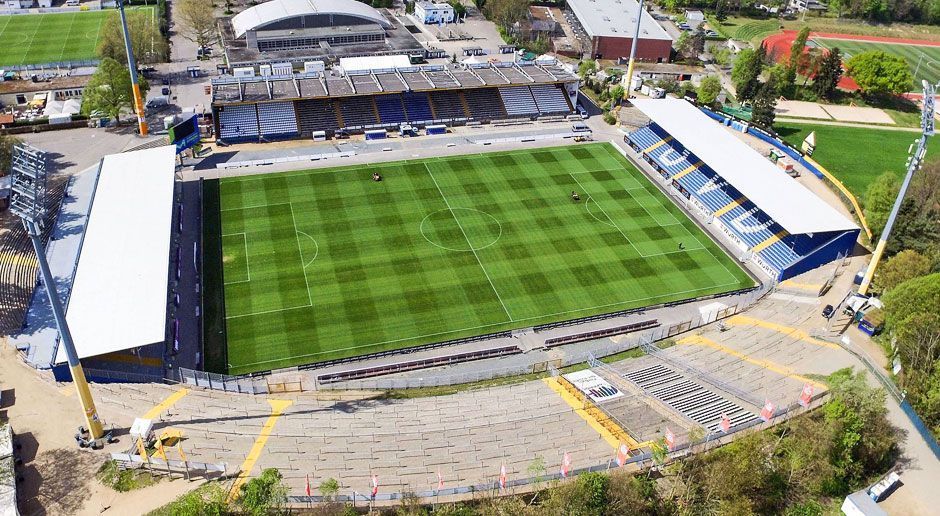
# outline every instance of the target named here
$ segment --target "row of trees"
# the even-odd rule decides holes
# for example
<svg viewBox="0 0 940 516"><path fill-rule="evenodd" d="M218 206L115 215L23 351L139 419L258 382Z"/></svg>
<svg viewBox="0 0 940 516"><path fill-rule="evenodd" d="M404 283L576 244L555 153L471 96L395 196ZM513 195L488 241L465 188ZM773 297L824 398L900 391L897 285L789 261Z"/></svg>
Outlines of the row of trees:
<svg viewBox="0 0 940 516"><path fill-rule="evenodd" d="M940 0L828 0L829 12L841 18L852 18L864 20L871 22L897 22L935 24L940 24ZM658 4L674 12L688 7L711 8L717 8L717 13L726 13L730 9L738 10L749 9L748 2L726 1L717 3L710 0L657 0ZM769 0L761 3L771 6L786 7L787 2L783 0ZM767 14L759 11L748 10L754 14Z"/></svg>
<svg viewBox="0 0 940 516"><path fill-rule="evenodd" d="M940 308L940 162L934 161L915 174L898 214L886 251L887 260L882 263L875 276L874 287L883 297L886 327L882 340L889 356L896 355L900 359L903 369L897 381L907 394L907 398L935 435L940 436ZM868 188L865 198L865 212L873 232L880 233L883 229L900 187L900 178L889 172L878 177Z"/></svg>

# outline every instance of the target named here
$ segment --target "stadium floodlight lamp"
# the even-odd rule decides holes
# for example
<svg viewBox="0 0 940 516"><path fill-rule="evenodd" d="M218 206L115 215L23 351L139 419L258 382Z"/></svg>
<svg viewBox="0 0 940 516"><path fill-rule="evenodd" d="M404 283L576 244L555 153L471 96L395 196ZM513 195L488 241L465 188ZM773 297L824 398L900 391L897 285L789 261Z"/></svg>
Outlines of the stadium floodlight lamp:
<svg viewBox="0 0 940 516"><path fill-rule="evenodd" d="M62 345L65 350L72 376L86 420L86 427L94 440L105 435L66 321L64 308L57 292L56 283L49 266L42 238L44 223L47 213L47 153L29 145L20 143L14 146L11 159L12 187L11 212L21 218L33 244L42 278L60 336Z"/></svg>

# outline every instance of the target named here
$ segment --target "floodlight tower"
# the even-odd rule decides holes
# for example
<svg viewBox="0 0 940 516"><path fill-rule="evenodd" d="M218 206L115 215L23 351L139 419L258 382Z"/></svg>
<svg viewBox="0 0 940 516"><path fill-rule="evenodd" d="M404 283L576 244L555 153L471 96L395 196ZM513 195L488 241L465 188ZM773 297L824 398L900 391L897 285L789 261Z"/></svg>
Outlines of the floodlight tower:
<svg viewBox="0 0 940 516"><path fill-rule="evenodd" d="M124 0L118 0L118 5L124 40L134 99L134 105L137 116L140 136L148 136L148 126L145 117L145 110L138 78L135 58L133 52L132 45L124 9Z"/></svg>
<svg viewBox="0 0 940 516"><path fill-rule="evenodd" d="M634 67L636 53L641 26L641 22L644 4L644 0L639 0L637 16L631 48L631 50L626 77L626 99L630 99L630 93L632 90L632 84L633 80L632 76Z"/></svg>
<svg viewBox="0 0 940 516"><path fill-rule="evenodd" d="M914 173L922 167L922 162L926 152L927 144L927 139L935 134L934 114L935 102L935 86L923 80L923 102L921 126L922 136L916 142L916 147L912 145L912 150L907 162L907 172L885 226L865 275L860 285L858 293L864 295L868 292L875 270L882 256L897 216Z"/></svg>
<svg viewBox="0 0 940 516"><path fill-rule="evenodd" d="M60 334L61 342L65 349L72 377L82 406L87 428L93 439L101 438L104 432L68 327L62 304L57 293L56 284L49 267L42 239L42 232L47 192L46 153L26 144L15 144L12 157L12 197L10 207L11 212L21 218L33 244L47 295L52 307L54 318Z"/></svg>

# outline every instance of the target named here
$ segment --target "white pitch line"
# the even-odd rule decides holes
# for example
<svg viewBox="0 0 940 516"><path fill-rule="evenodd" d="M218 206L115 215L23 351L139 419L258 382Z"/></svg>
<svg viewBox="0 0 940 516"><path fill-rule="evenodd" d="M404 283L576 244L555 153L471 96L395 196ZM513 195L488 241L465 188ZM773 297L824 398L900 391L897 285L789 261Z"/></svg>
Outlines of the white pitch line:
<svg viewBox="0 0 940 516"><path fill-rule="evenodd" d="M462 226L457 216L433 175L426 163L425 163L424 166L439 192L447 207L461 231L467 242L469 247L479 264L491 286L497 298L500 302L506 314L512 323L514 321L512 316L502 299L491 278L485 268L468 236Z"/></svg>
<svg viewBox="0 0 940 516"><path fill-rule="evenodd" d="M482 329L507 324L506 322L502 322L451 330L366 344L294 356L285 359L295 359L304 358L325 354L371 347L400 342ZM664 296L649 296L642 298L637 298L613 303L546 314L513 320L517 323L525 321L545 318L617 306L653 299ZM674 295L688 294L708 289L717 288L738 284L737 280L729 283L673 292L668 293ZM281 361L286 358L280 358L238 365L238 367L247 367ZM307 308L303 306L291 308L262 312L256 315L274 312L304 308ZM228 318L244 316L233 316Z"/></svg>
<svg viewBox="0 0 940 516"><path fill-rule="evenodd" d="M632 246L639 256L645 257L633 243L619 227L599 203L595 200L595 205L599 207L603 214L610 220L613 225L628 243ZM569 177L570 176L574 179L582 191L587 192L587 191L574 175L569 173Z"/></svg>
<svg viewBox="0 0 940 516"><path fill-rule="evenodd" d="M308 300L309 306L313 306L309 285L306 274L303 255L299 240L299 232L296 225L296 221L292 207L292 205L289 201L287 204L289 205L291 213L292 221L295 231L295 237L301 262L302 270L305 279L305 283L306 289L308 296Z"/></svg>

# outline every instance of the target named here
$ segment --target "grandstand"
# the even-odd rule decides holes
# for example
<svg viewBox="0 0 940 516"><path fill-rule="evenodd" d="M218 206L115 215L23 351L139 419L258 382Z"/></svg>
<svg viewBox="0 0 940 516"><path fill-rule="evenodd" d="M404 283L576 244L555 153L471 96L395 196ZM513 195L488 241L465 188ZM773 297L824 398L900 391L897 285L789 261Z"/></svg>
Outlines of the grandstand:
<svg viewBox="0 0 940 516"><path fill-rule="evenodd" d="M679 99L637 100L632 103L650 119L648 124L633 131L624 137L625 142L655 169L672 189L687 200L687 206L717 228L727 237L741 262L750 261L774 280L783 280L825 264L852 251L859 232L858 227L725 129L720 127L690 103Z"/></svg>
<svg viewBox="0 0 940 516"><path fill-rule="evenodd" d="M370 129L392 129L405 122L418 126L441 123L455 125L473 122L490 122L508 118L571 114L574 110L578 86L578 77L556 64L488 63L474 66L443 65L366 70L344 74L312 72L287 76L223 77L212 82L212 107L218 136L228 142L269 140L310 136L313 131L325 131L331 134L338 130L358 132Z"/></svg>

